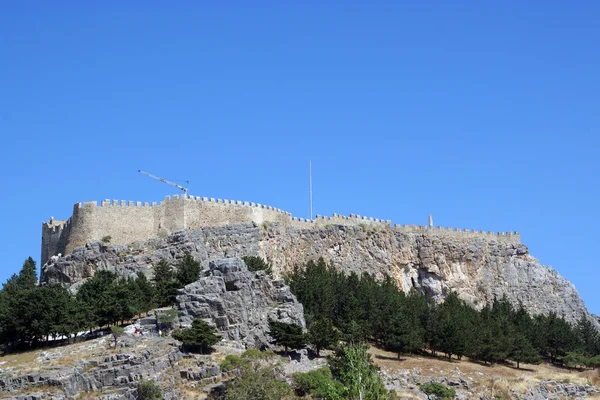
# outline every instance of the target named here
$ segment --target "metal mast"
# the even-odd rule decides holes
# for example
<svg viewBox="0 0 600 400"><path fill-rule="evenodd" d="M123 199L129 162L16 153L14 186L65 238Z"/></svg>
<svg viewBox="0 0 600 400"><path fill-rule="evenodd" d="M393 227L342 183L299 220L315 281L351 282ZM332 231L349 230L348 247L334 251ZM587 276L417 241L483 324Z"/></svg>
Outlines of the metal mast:
<svg viewBox="0 0 600 400"><path fill-rule="evenodd" d="M313 218L313 211L312 192L312 163L313 162L309 161L309 193L310 213L310 220L314 219Z"/></svg>
<svg viewBox="0 0 600 400"><path fill-rule="evenodd" d="M187 195L187 190L188 192L187 185L185 187L182 186L167 180L166 179L155 176L147 172L140 170L137 171L147 176L160 181L167 184L175 187L183 191L183 194L185 198ZM186 181L188 185L189 183L190 182Z"/></svg>

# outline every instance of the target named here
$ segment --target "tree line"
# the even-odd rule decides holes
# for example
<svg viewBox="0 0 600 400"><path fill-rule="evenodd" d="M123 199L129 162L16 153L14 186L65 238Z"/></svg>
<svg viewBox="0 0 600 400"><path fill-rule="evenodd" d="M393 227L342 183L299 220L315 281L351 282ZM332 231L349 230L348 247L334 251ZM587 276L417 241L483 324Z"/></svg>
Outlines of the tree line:
<svg viewBox="0 0 600 400"><path fill-rule="evenodd" d="M449 358L466 356L484 363L515 362L518 369L521 363L539 363L542 358L550 359L553 363L570 367L600 367L600 340L598 331L588 319L582 318L573 326L555 313L532 316L521 306L514 308L506 298L495 299L492 305L486 305L480 310L475 310L453 292L448 293L444 302L439 304L414 291L406 295L389 277L379 282L366 273L360 276L353 272L347 275L321 260L310 262L303 268L296 267L288 279L292 291L303 305L308 326L308 342L318 350L331 347L340 337L350 343L370 340L381 346L398 354L430 352L434 355L441 354Z"/></svg>
<svg viewBox="0 0 600 400"><path fill-rule="evenodd" d="M173 265L163 259L154 266L154 277L150 282L141 271L134 277L120 277L108 270L100 270L83 283L75 295L61 285L38 285L36 262L30 257L24 263L19 273L15 274L4 283L0 292L0 346L7 351L25 349L36 346L53 338L62 337L68 340L80 332L111 324L115 325L147 312L153 308L173 305L177 290L197 280L200 273L200 264L187 252L183 257Z"/></svg>

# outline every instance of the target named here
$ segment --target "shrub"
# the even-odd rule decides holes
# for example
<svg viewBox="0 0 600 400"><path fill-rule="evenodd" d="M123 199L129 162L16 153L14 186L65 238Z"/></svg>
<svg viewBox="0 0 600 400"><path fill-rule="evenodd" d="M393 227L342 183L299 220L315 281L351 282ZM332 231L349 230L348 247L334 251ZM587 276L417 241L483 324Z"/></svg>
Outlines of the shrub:
<svg viewBox="0 0 600 400"><path fill-rule="evenodd" d="M112 238L110 235L105 235L107 236L103 236L101 240L104 243L110 243L110 242Z"/></svg>
<svg viewBox="0 0 600 400"><path fill-rule="evenodd" d="M178 316L178 311L175 309L169 309L167 310L161 311L156 313L157 320L160 326L166 329L171 329L173 323Z"/></svg>
<svg viewBox="0 0 600 400"><path fill-rule="evenodd" d="M261 271L265 271L267 274L272 275L272 266L260 257L256 256L244 256L242 258L248 268L248 270L252 272Z"/></svg>
<svg viewBox="0 0 600 400"><path fill-rule="evenodd" d="M235 355L227 355L220 365L222 371L227 372L239 368L251 368L253 363L256 361L265 360L272 358L276 356L273 352L269 350L265 351L261 351L257 349L250 348L243 353L239 356Z"/></svg>
<svg viewBox="0 0 600 400"><path fill-rule="evenodd" d="M138 386L138 400L162 400L162 391L160 387L153 381L141 381Z"/></svg>
<svg viewBox="0 0 600 400"><path fill-rule="evenodd" d="M242 357L235 355L227 355L223 361L221 362L220 367L223 372L227 372L235 369L245 367L248 363L246 359L245 361Z"/></svg>
<svg viewBox="0 0 600 400"><path fill-rule="evenodd" d="M319 399L326 399L331 400L343 398L345 390L343 384L333 378L330 368L326 366L319 369L305 373L297 373L293 374L296 393L301 396L311 395L312 396Z"/></svg>
<svg viewBox="0 0 600 400"><path fill-rule="evenodd" d="M443 385L439 383L431 382L424 384L420 385L420 390L429 395L434 396L434 399L441 400L449 400L454 399L456 395L456 391L451 388L447 388Z"/></svg>
<svg viewBox="0 0 600 400"><path fill-rule="evenodd" d="M293 394L290 386L285 382L278 379L278 371L272 368L260 368L256 370L245 369L242 375L237 378L227 385L226 391L225 400L271 400L292 399Z"/></svg>

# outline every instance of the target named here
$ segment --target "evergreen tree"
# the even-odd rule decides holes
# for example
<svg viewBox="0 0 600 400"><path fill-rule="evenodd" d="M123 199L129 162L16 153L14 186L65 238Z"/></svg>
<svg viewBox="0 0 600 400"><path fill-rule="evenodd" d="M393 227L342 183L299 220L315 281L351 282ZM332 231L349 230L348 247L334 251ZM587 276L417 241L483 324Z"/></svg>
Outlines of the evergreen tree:
<svg viewBox="0 0 600 400"><path fill-rule="evenodd" d="M19 287L23 289L32 289L36 287L38 282L37 275L37 270L35 262L30 256L24 263L21 270L18 275L16 282Z"/></svg>
<svg viewBox="0 0 600 400"><path fill-rule="evenodd" d="M577 339L571 327L563 318L559 318L553 311L545 319L545 323L547 346L547 350L553 361L557 361L559 357L565 356L568 351L573 350L577 347Z"/></svg>
<svg viewBox="0 0 600 400"><path fill-rule="evenodd" d="M530 364L538 364L541 362L541 358L536 350L531 344L525 335L519 333L514 337L512 342L510 351L507 358L517 363L517 369L519 369L522 362Z"/></svg>
<svg viewBox="0 0 600 400"><path fill-rule="evenodd" d="M194 282L198 280L201 271L200 262L196 261L192 255L187 251L184 256L176 265L176 272L175 279L177 283L177 288L182 288L189 284Z"/></svg>
<svg viewBox="0 0 600 400"><path fill-rule="evenodd" d="M193 319L191 328L184 329L178 332L174 332L172 335L173 338L183 343L183 348L193 352L199 352L203 354L208 353L212 346L222 340L221 338L217 333L216 328L210 325L201 319Z"/></svg>
<svg viewBox="0 0 600 400"><path fill-rule="evenodd" d="M596 355L600 354L600 336L598 331L591 321L582 315L574 329L578 342L579 351L588 357L592 357Z"/></svg>
<svg viewBox="0 0 600 400"><path fill-rule="evenodd" d="M302 331L302 327L298 325L289 323L280 322L269 320L269 335L273 338L273 342L276 344L284 347L287 354L288 348L299 349L304 347L306 338Z"/></svg>
<svg viewBox="0 0 600 400"><path fill-rule="evenodd" d="M153 279L155 298L156 303L159 307L174 305L177 287L174 273L169 263L165 260L160 260L154 267L154 275Z"/></svg>
<svg viewBox="0 0 600 400"><path fill-rule="evenodd" d="M384 344L388 349L397 353L399 359L401 353L411 352L416 351L423 347L422 335L418 326L414 324L414 321L401 314L397 314L393 319L385 338Z"/></svg>
<svg viewBox="0 0 600 400"><path fill-rule="evenodd" d="M143 273L140 270L137 274L137 278L135 281L135 290L137 301L137 308L140 313L146 313L153 308L154 300L154 288Z"/></svg>
<svg viewBox="0 0 600 400"><path fill-rule="evenodd" d="M320 354L320 350L325 349L330 349L337 344L339 338L339 334L337 330L333 325L332 321L326 318L323 318L312 323L309 328L307 338L307 342L314 347L318 357Z"/></svg>
<svg viewBox="0 0 600 400"><path fill-rule="evenodd" d="M118 320L119 316L119 305L117 297L118 293L116 289L116 274L107 270L101 270L83 284L77 293L77 298L82 304L89 314L88 327L102 326Z"/></svg>
<svg viewBox="0 0 600 400"><path fill-rule="evenodd" d="M507 358L511 348L510 337L503 332L502 322L495 316L492 309L488 306L481 309L477 333L471 346L470 357L489 363L500 362Z"/></svg>
<svg viewBox="0 0 600 400"><path fill-rule="evenodd" d="M339 322L341 326L340 329L342 333L341 338L345 342L350 345L361 344L366 342L368 337L368 328L367 324L361 321L351 320L348 322Z"/></svg>

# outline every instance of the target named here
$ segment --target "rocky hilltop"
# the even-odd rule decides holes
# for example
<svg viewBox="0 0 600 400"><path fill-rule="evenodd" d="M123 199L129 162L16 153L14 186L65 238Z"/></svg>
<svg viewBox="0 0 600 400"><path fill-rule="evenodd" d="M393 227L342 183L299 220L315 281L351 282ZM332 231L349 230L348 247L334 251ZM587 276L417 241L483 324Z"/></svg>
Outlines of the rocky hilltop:
<svg viewBox="0 0 600 400"><path fill-rule="evenodd" d="M72 285L92 276L98 269L110 269L126 276L140 270L151 275L153 265L161 259L173 260L179 258L186 252L190 252L207 267L210 261L218 258L257 255L267 259L273 266L276 275L282 276L294 267L321 257L346 272L369 273L381 278L389 275L405 292L414 289L441 301L446 289L453 290L475 307L480 307L505 294L513 304L522 303L529 312L536 314L554 312L573 322L584 315L592 319L574 286L552 269L543 265L530 254L526 246L517 242L501 240L495 236L455 235L444 231L428 230L408 232L381 225L344 226L334 224L304 229L276 223L241 223L225 226L183 230L166 237L125 245L93 242L75 249L67 256L55 257L42 267L42 281L49 283L59 282Z"/></svg>

